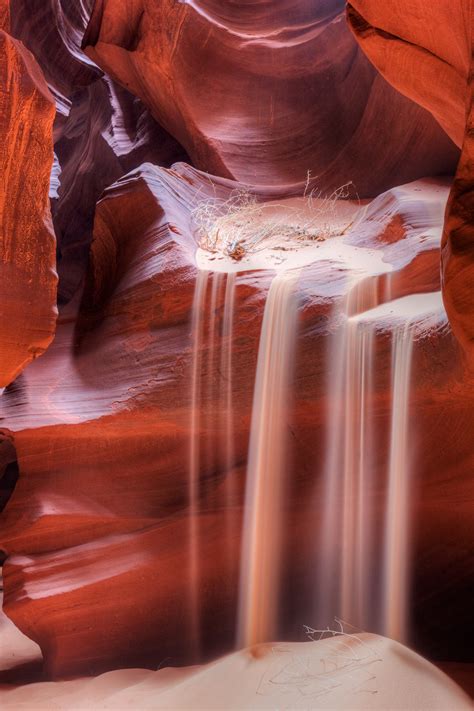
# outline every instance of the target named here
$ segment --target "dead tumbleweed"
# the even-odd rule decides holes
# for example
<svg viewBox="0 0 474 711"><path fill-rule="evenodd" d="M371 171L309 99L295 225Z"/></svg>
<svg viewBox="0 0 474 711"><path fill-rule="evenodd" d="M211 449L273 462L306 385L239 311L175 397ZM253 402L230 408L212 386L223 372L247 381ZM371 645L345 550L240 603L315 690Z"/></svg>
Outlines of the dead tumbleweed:
<svg viewBox="0 0 474 711"><path fill-rule="evenodd" d="M304 203L297 206L288 203L262 202L248 190L234 191L226 200L215 197L200 201L192 213L200 248L211 253L219 253L239 262L244 256L266 249L275 249L288 250L295 247L295 242L308 244L325 240L346 230L349 225L342 226L336 215L338 201L350 199L354 194L352 182L342 185L327 196L323 196L322 192L315 189L309 190L310 177L309 173L303 195Z"/></svg>

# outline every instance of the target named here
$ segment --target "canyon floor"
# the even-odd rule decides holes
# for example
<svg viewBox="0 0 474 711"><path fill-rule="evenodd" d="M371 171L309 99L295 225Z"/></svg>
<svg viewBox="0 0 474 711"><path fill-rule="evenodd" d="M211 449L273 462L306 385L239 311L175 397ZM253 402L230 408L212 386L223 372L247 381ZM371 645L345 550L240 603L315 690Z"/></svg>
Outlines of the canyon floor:
<svg viewBox="0 0 474 711"><path fill-rule="evenodd" d="M385 711L389 709L429 709L433 711L461 711L473 708L469 696L445 673L403 645L376 635L351 633L342 634L338 631L321 640L302 643L286 643L263 644L225 656L207 665L181 668L115 670L95 677L88 677L59 682L35 681L25 684L0 682L0 704L4 711L28 710L65 711L100 709L146 711L173 709L221 710L226 709L340 709ZM28 675L29 679L41 674L41 654L37 645L20 633L2 612L0 619L0 680ZM317 640L320 633L312 632L311 637ZM462 675L462 666L454 675Z"/></svg>

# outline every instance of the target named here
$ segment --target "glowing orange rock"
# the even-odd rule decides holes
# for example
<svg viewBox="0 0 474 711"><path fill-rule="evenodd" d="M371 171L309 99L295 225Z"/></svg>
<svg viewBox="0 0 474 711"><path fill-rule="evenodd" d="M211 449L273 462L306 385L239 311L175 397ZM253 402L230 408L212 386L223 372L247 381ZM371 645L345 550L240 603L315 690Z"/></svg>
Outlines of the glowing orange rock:
<svg viewBox="0 0 474 711"><path fill-rule="evenodd" d="M46 349L54 335L56 315L55 241L52 228L48 196L50 172L53 158L52 127L55 112L54 103L36 61L23 45L2 31L0 35L0 73L2 90L0 94L0 146L0 172L2 183L0 199L0 386L7 386L27 364Z"/></svg>
<svg viewBox="0 0 474 711"><path fill-rule="evenodd" d="M442 280L443 296L452 329L471 363L474 343L474 141L474 115L472 91L472 30L474 19L469 0L454 0L448 3L426 3L421 0L402 0L396 4L381 3L376 0L352 0L347 9L349 22L363 50L383 75L399 90L429 110L458 146L462 147L462 153L448 204L442 243Z"/></svg>
<svg viewBox="0 0 474 711"><path fill-rule="evenodd" d="M191 315L196 274L192 205L215 193L226 199L237 184L217 178L212 186L207 176L181 163L169 170L147 164L111 185L97 206L88 280L77 321L71 305L62 312L54 344L0 400L1 413L11 432L21 475L0 521L0 547L8 556L4 566L5 611L20 629L41 645L47 672L54 676L96 672L120 666L157 666L168 656L172 665L190 661L188 596L190 546L189 483L193 350ZM199 421L196 431L200 455L196 526L199 542L198 597L202 658L231 649L235 636L243 494L256 361L265 298L273 270L249 270L236 277L230 389L233 419L233 456L230 466L222 446L226 428L227 379L224 328L226 274L210 274L202 315ZM416 421L422 439L427 441L419 471L422 536L417 536L417 602L425 611L455 602L459 609L471 604L465 585L458 582L464 564L456 555L471 535L469 458L458 464L455 437L446 446L441 406L456 431L462 426L466 448L474 441L474 419L465 415L473 410L474 396L456 392L452 335L443 330L418 349ZM324 416L331 306L346 295L349 274L338 264L318 263L305 266L300 275L294 408L288 414L291 431L290 481L281 565L288 583L282 593L282 619L311 618L315 586L308 584L308 562L318 530L313 505L326 439ZM393 266L389 289L379 289L381 298L440 288L437 255L447 185L426 183L401 187L375 200L350 238L354 246L376 246ZM450 514L436 511L440 502L457 500L461 475L465 505L456 507L457 520L441 567L425 562L426 550L435 559L439 541L432 530L451 526ZM387 385L391 344L382 331L378 346L377 418L386 429L390 401ZM426 583L452 564L452 586L435 594ZM418 646L441 638L436 624L427 621L419 633ZM444 628L440 656L462 631L452 621ZM295 629L281 629L282 638L296 634ZM376 460L383 461L383 434ZM234 487L231 500L225 487Z"/></svg>
<svg viewBox="0 0 474 711"><path fill-rule="evenodd" d="M387 80L398 90L431 112L455 143L460 147L463 141L465 125L467 86L470 63L470 0L453 0L448 3L427 3L423 0L401 0L396 3L382 3L377 0L352 0L348 5L348 17L349 23L364 52Z"/></svg>

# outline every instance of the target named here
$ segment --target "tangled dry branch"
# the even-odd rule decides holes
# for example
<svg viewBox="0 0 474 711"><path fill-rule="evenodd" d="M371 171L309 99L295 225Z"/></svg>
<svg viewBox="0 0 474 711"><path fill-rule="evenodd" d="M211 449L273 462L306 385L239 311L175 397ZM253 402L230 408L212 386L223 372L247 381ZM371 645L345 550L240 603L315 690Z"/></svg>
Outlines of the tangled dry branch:
<svg viewBox="0 0 474 711"><path fill-rule="evenodd" d="M245 255L270 248L288 250L297 243L312 243L325 240L345 230L348 226L342 227L335 217L339 200L347 200L354 194L352 182L342 185L327 196L323 196L322 192L315 189L309 191L309 173L302 203L297 206L275 202L259 202L258 198L248 190L240 190L233 192L226 200L215 197L200 201L192 215L200 248L211 253L220 253L236 261L241 260Z"/></svg>

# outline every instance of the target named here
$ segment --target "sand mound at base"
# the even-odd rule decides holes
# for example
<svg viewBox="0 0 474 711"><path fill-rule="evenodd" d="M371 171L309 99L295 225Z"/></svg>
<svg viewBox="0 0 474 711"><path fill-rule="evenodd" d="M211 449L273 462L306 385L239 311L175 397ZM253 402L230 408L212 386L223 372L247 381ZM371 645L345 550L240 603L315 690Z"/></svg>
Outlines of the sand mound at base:
<svg viewBox="0 0 474 711"><path fill-rule="evenodd" d="M15 709L89 709L133 709L139 711L154 709L359 709L431 709L459 710L472 708L470 701L460 688L432 664L402 645L376 635L362 634L358 636L339 636L313 642L263 645L226 656L208 665L183 669L168 668L156 671L134 669L113 671L94 678L83 678L71 681L37 683L15 688L4 687L0 694L0 704L4 711Z"/></svg>

